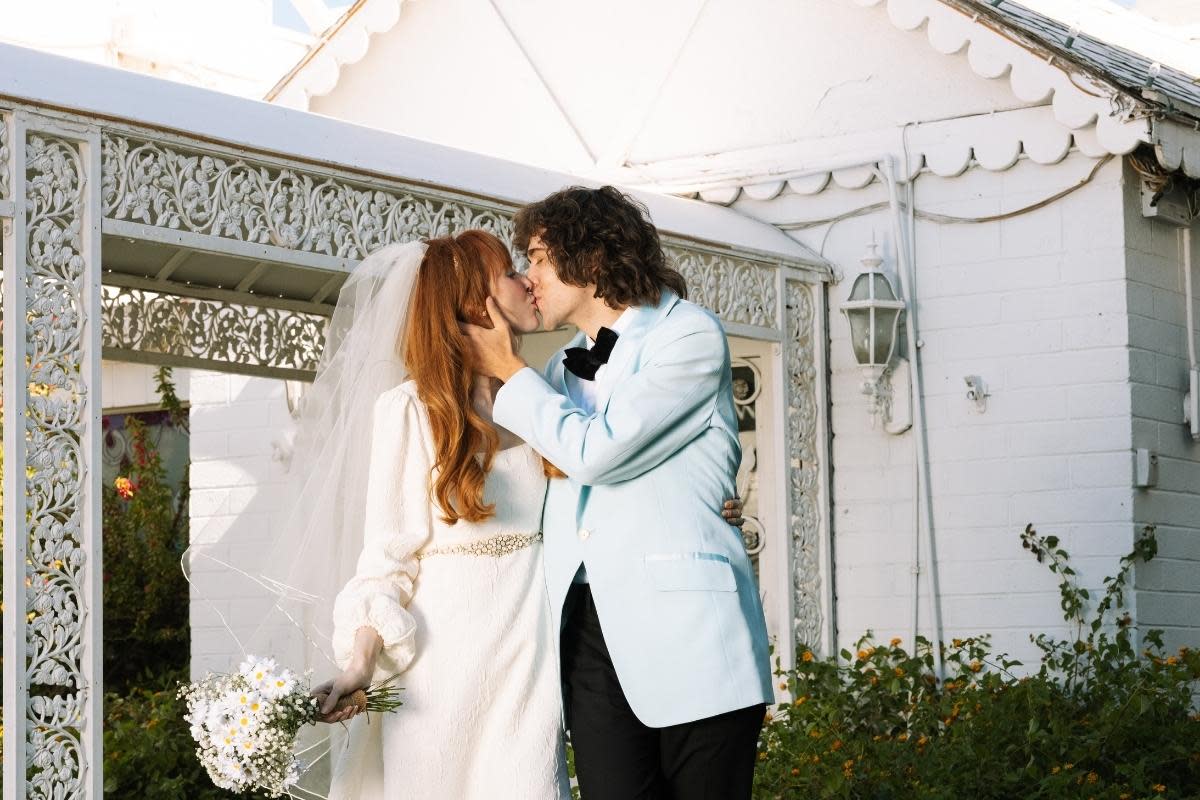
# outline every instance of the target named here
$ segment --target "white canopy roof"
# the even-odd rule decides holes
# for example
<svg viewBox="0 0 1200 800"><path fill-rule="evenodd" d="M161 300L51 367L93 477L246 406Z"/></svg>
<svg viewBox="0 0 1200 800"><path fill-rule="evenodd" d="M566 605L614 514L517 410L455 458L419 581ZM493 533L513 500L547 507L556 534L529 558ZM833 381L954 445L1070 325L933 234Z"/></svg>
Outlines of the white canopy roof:
<svg viewBox="0 0 1200 800"><path fill-rule="evenodd" d="M531 202L567 185L586 182L578 178L342 122L309 113L7 45L0 45L0 97L184 134L265 153L463 192L486 198L519 203ZM665 232L714 245L755 252L789 262L823 267L826 263L813 251L772 227L725 208L672 196L632 191L648 207L655 223Z"/></svg>

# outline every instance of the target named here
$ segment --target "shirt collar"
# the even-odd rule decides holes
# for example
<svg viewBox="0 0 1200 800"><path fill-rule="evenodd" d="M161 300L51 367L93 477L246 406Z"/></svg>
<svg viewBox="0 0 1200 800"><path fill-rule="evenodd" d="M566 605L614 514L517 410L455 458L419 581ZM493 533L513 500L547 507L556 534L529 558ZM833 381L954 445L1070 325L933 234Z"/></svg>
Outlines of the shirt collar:
<svg viewBox="0 0 1200 800"><path fill-rule="evenodd" d="M637 308L636 306L628 306L622 313L611 325L605 326L619 335L624 333L632 322ZM586 337L587 345L590 349L595 343L591 337Z"/></svg>

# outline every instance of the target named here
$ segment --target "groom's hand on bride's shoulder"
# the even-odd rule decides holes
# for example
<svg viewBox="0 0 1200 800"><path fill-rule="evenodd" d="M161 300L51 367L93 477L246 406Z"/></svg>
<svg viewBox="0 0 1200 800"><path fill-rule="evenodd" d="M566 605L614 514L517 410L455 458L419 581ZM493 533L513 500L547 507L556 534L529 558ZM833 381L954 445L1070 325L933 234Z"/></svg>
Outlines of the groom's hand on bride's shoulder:
<svg viewBox="0 0 1200 800"><path fill-rule="evenodd" d="M489 296L486 300L487 312L493 325L490 329L462 322L458 325L469 343L473 358L473 367L478 373L499 379L506 382L518 371L528 365L516 353L516 346L511 327L493 299Z"/></svg>

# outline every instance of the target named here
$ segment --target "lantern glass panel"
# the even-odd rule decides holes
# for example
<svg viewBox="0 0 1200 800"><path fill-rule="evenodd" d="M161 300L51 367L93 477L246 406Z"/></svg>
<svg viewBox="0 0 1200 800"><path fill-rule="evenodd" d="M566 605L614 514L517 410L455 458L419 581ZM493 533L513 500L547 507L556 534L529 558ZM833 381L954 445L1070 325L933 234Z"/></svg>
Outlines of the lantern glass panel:
<svg viewBox="0 0 1200 800"><path fill-rule="evenodd" d="M872 313L872 309L862 308L860 309L851 309L846 312L851 331L851 341L856 361L861 365L869 365L871 361L871 327L870 322Z"/></svg>
<svg viewBox="0 0 1200 800"><path fill-rule="evenodd" d="M861 273L855 280L848 299L851 301L862 301L871 299L870 290L871 292L871 273Z"/></svg>
<svg viewBox="0 0 1200 800"><path fill-rule="evenodd" d="M875 309L875 316L876 326L874 354L871 363L878 365L883 365L888 363L895 343L897 323L900 309Z"/></svg>
<svg viewBox="0 0 1200 800"><path fill-rule="evenodd" d="M874 298L881 300L893 301L897 299L895 294L889 282L882 273L871 273L874 284Z"/></svg>

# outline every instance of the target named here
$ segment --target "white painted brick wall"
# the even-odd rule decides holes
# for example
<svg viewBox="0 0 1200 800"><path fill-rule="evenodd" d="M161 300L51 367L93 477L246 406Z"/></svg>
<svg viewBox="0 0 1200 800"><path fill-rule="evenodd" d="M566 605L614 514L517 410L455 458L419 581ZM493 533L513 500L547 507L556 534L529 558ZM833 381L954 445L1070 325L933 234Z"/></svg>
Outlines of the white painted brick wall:
<svg viewBox="0 0 1200 800"><path fill-rule="evenodd" d="M1158 480L1154 488L1133 490L1134 525L1155 525L1159 544L1158 558L1137 570L1135 599L1139 624L1163 629L1168 646L1195 645L1200 635L1200 444L1188 438L1182 419L1182 405L1187 386L1187 338L1181 250L1177 228L1141 216L1136 178L1129 174L1126 184L1127 265L1129 280L1132 425L1133 447L1149 449L1158 454ZM1193 285L1200 285L1200 263L1193 263ZM1195 225L1191 236L1200 241L1200 225Z"/></svg>
<svg viewBox="0 0 1200 800"><path fill-rule="evenodd" d="M251 562L278 522L278 491L284 474L280 463L273 459L273 442L285 433L290 424L283 381L195 370L191 382L191 527L193 543L220 543L205 547L207 552L232 564ZM241 638L253 632L263 612L249 598L255 596L242 579L233 579L209 560L197 559L194 563L191 609L193 677L214 670L229 670L241 653L222 624L218 614L224 615ZM286 659L287 653L271 653Z"/></svg>
<svg viewBox="0 0 1200 800"><path fill-rule="evenodd" d="M992 632L997 647L1033 664L1038 653L1027 638L1035 632L1063 632L1055 577L1022 550L1018 535L1030 521L1044 534L1059 534L1087 585L1094 589L1131 547L1134 517L1130 472L1134 403L1148 420L1168 411L1169 397L1131 395L1129 342L1141 340L1127 313L1132 293L1125 279L1124 206L1121 163L1105 166L1090 185L1051 206L1001 222L961 225L917 222L917 293L944 637ZM830 321L834 548L839 646L847 646L870 627L878 639L910 636L912 578L914 434L893 436L871 427L838 305L844 299L869 241L881 242L887 270L895 270L890 221L885 211L797 234L843 269L847 279L832 289ZM1048 168L1024 160L1004 173L976 169L951 180L923 174L916 184L916 208L954 216L994 214L1027 205L1079 181L1095 162L1076 155ZM880 186L857 191L832 188L793 209L797 218L818 218L886 199ZM991 394L985 414L974 412L962 378L981 374ZM798 202L785 195L771 202L738 201L743 211L766 218L772 204ZM1137 298L1143 308L1165 303L1161 278ZM925 583L921 584L921 634L930 636L930 606ZM1159 334L1157 316L1138 323ZM1146 374L1156 376L1159 365L1151 353ZM1178 353L1176 345L1155 352Z"/></svg>
<svg viewBox="0 0 1200 800"><path fill-rule="evenodd" d="M144 406L156 406L161 402L156 389L155 373L158 367L121 361L102 360L101 402L106 414L111 410L134 408ZM190 398L190 370L175 368L173 372L176 393L181 400L186 401Z"/></svg>

